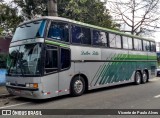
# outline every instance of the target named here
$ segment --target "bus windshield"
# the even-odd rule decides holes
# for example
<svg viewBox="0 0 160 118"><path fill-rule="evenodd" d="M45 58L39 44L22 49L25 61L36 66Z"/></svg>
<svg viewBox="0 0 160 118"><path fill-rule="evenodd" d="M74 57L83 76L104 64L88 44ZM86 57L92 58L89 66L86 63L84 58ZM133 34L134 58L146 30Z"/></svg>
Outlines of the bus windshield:
<svg viewBox="0 0 160 118"><path fill-rule="evenodd" d="M11 47L9 50L9 52L8 65L7 63L8 69L8 74L11 75L18 75L25 76L29 75L30 76L37 75L41 75L40 62L41 46L43 44L28 44L19 46L15 47Z"/></svg>
<svg viewBox="0 0 160 118"><path fill-rule="evenodd" d="M13 37L12 42L25 39L30 39L38 37L42 37L44 36L44 32L46 23L46 20L38 20L40 21L36 21L28 23L21 25L17 28Z"/></svg>

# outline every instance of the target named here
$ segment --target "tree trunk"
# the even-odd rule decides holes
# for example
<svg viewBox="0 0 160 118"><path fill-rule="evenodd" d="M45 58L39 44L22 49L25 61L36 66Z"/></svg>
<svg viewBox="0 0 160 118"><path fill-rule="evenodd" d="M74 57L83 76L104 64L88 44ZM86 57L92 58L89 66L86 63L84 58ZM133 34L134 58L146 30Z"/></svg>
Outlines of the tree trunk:
<svg viewBox="0 0 160 118"><path fill-rule="evenodd" d="M57 0L48 0L48 16L58 16L57 9Z"/></svg>

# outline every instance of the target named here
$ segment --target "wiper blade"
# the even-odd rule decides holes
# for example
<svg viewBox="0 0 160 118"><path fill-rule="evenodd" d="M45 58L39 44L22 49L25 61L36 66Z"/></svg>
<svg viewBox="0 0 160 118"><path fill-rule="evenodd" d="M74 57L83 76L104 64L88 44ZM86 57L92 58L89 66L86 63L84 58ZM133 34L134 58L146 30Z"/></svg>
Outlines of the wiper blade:
<svg viewBox="0 0 160 118"><path fill-rule="evenodd" d="M40 24L38 23L40 22L37 21L33 22L33 24Z"/></svg>
<svg viewBox="0 0 160 118"><path fill-rule="evenodd" d="M24 25L27 27L32 27L26 24Z"/></svg>
<svg viewBox="0 0 160 118"><path fill-rule="evenodd" d="M20 28L25 28L22 26L20 26Z"/></svg>

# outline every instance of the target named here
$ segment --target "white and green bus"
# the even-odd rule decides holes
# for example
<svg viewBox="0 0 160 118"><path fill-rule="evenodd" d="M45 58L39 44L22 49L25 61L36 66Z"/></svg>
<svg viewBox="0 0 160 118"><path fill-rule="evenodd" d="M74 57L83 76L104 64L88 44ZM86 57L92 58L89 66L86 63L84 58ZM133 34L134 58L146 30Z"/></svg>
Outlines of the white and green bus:
<svg viewBox="0 0 160 118"><path fill-rule="evenodd" d="M155 51L155 41L151 39L148 39L100 27L59 17L50 17L48 16L28 21L21 24L17 27L9 48L8 71L6 82L6 87L9 93L23 97L35 99L42 99L54 97L69 94L76 96L82 95L85 91L104 87L128 83L134 82L137 84L145 83L149 81L149 79L154 77L157 63L157 59Z"/></svg>

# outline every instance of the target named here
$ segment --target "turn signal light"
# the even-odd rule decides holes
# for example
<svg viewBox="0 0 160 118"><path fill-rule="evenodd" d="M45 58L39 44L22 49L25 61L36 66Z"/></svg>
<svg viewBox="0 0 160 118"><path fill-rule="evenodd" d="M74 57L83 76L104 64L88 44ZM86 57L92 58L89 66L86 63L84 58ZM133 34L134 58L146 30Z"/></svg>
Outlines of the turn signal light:
<svg viewBox="0 0 160 118"><path fill-rule="evenodd" d="M38 83L34 83L33 86L33 88L38 88Z"/></svg>

